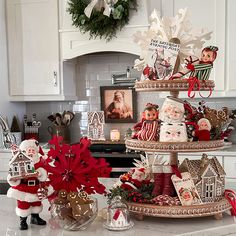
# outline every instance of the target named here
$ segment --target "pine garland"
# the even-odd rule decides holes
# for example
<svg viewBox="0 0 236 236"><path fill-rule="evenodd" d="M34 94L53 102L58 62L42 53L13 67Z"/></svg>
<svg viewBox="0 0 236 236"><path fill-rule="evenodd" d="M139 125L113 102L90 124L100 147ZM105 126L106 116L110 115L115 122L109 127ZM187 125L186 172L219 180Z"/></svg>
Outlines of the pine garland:
<svg viewBox="0 0 236 236"><path fill-rule="evenodd" d="M137 10L137 0L118 0L114 7L114 8L109 17L103 14L104 8L99 11L94 8L89 19L84 13L85 9L91 1L87 0L69 0L69 6L67 10L72 17L72 23L75 27L79 27L80 31L83 33L89 32L90 38L94 39L98 37L106 39L106 41L110 41L112 38L116 37L116 32L124 27L129 21L129 16L130 10Z"/></svg>
<svg viewBox="0 0 236 236"><path fill-rule="evenodd" d="M148 184L142 184L139 189L130 189L132 190L125 189L119 186L115 187L116 188L111 189L107 195L108 200L108 204L110 204L112 199L116 196L121 196L124 200L132 202L146 203L150 203L150 201L153 197L152 195L152 191L154 187L154 183L150 183Z"/></svg>

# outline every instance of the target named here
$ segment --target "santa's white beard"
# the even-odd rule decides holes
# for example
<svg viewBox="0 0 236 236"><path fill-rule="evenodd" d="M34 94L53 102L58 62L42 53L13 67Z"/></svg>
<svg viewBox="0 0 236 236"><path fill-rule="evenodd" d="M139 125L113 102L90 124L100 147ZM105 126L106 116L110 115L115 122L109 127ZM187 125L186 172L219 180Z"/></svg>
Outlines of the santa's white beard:
<svg viewBox="0 0 236 236"><path fill-rule="evenodd" d="M114 108L117 109L123 109L124 105L124 102L122 101L114 101Z"/></svg>

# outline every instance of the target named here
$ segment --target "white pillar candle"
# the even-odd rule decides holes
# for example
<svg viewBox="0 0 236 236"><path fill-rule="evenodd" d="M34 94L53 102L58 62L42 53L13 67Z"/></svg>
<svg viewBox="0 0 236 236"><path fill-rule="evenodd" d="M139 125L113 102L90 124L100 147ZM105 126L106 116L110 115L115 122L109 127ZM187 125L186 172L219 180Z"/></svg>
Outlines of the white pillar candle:
<svg viewBox="0 0 236 236"><path fill-rule="evenodd" d="M112 129L114 130L110 130L110 139L113 141L119 141L120 139L120 133L118 129Z"/></svg>

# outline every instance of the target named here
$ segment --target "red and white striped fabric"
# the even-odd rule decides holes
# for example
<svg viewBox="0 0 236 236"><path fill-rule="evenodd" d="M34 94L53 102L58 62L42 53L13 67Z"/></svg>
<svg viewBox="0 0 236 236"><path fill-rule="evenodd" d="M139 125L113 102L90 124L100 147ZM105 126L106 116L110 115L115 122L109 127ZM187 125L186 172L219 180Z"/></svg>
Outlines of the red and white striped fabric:
<svg viewBox="0 0 236 236"><path fill-rule="evenodd" d="M144 120L142 127L140 131L138 132L137 137L139 140L152 141L156 141L158 140L159 126L158 121L154 120L152 121L146 120L145 122Z"/></svg>

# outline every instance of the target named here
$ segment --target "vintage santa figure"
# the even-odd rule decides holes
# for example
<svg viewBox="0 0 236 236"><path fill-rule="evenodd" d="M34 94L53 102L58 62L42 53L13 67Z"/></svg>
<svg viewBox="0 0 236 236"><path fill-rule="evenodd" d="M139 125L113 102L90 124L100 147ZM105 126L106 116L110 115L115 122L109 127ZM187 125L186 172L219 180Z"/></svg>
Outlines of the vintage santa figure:
<svg viewBox="0 0 236 236"><path fill-rule="evenodd" d="M33 170L36 175L28 177L24 176L17 179L12 179L12 177L9 173L7 180L11 187L8 191L7 194L8 197L13 198L17 200L16 215L20 217L20 229L24 230L28 229L27 218L31 214L31 219L30 223L38 225L46 225L46 221L40 218L39 215L43 208L41 201L44 195L44 197L53 193L53 188L47 184L47 171L43 167L43 161L42 157L43 153L41 148L36 140L32 139L30 140L26 140L21 143L19 147L19 151L25 154L33 163Z"/></svg>
<svg viewBox="0 0 236 236"><path fill-rule="evenodd" d="M198 141L209 141L210 139L210 137L211 125L209 120L205 118L202 118L197 122L198 128L195 132L195 139L196 137Z"/></svg>

